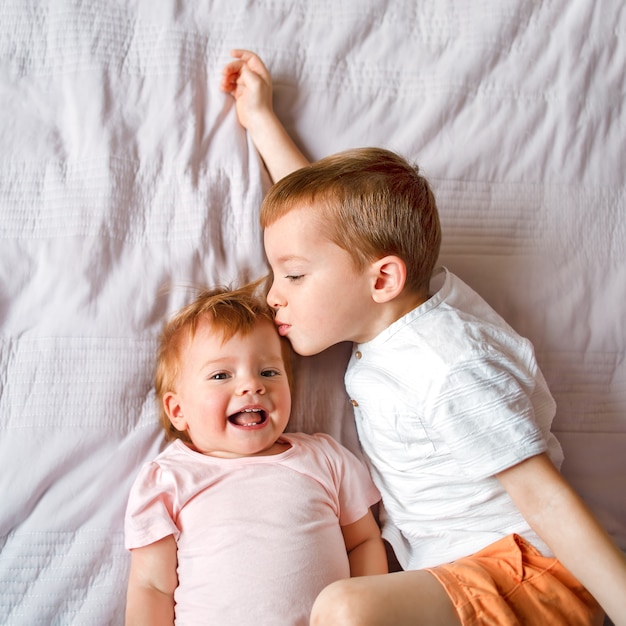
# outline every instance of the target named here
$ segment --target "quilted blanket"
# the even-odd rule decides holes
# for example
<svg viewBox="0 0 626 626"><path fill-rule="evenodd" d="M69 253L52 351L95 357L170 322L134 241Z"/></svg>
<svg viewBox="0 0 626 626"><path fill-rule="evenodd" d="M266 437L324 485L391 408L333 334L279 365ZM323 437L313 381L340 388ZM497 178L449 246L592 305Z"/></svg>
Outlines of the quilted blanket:
<svg viewBox="0 0 626 626"><path fill-rule="evenodd" d="M626 90L626 10L621 0L529 1L335 0L296 3L286 0L157 0L4 0L0 5L0 601L0 623L16 626L122 624L129 556L123 547L123 518L128 490L140 465L163 446L152 385L156 339L164 321L204 285L231 284L267 273L257 215L270 179L244 130L238 124L231 99L219 90L220 73L233 47L257 50L273 73L275 110L311 160L351 147L378 144L418 162L436 190L444 232L441 262L480 292L520 333L530 338L559 408L554 426L566 454L563 470L622 548L626 548ZM297 391L291 430L326 431L358 452L351 411L341 383L349 346L296 362Z"/></svg>

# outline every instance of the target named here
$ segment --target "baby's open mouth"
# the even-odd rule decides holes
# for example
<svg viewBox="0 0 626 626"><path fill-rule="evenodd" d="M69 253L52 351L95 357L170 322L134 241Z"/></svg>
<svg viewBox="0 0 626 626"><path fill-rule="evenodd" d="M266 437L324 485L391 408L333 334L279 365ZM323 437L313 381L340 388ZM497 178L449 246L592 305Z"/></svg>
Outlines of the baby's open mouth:
<svg viewBox="0 0 626 626"><path fill-rule="evenodd" d="M242 411L234 414L228 417L229 422L237 426L250 427L262 424L267 420L267 415L265 411L261 409L245 409Z"/></svg>

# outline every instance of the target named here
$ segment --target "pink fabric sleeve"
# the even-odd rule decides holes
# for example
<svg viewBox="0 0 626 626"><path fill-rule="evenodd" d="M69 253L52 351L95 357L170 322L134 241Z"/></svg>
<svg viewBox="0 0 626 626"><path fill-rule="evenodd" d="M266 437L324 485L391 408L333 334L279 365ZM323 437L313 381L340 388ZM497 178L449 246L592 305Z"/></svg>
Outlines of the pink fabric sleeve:
<svg viewBox="0 0 626 626"><path fill-rule="evenodd" d="M339 517L340 525L344 526L355 522L362 518L368 511L370 507L380 501L381 495L375 486L365 465L351 452L328 435L318 433L316 436L324 441L326 445L328 459L333 469L333 478L336 485L339 509Z"/></svg>
<svg viewBox="0 0 626 626"><path fill-rule="evenodd" d="M165 479L162 469L155 462L149 462L142 467L131 489L126 510L125 523L125 548L130 549L146 546L172 534L178 540L180 532L175 522L177 514L175 482Z"/></svg>

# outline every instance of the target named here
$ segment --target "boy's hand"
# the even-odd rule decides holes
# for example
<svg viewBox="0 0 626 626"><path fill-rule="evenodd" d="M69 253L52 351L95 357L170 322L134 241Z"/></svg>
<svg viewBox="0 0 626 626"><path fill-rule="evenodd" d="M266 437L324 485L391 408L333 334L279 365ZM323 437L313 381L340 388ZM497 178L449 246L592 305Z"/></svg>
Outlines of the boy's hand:
<svg viewBox="0 0 626 626"><path fill-rule="evenodd" d="M222 73L221 89L234 97L237 116L240 123L248 132L266 167L271 179L275 182L296 169L308 165L308 161L294 142L274 112L272 102L272 83L270 73L257 55L248 50L236 49L231 51L231 55L236 59L225 66Z"/></svg>
<svg viewBox="0 0 626 626"><path fill-rule="evenodd" d="M252 130L258 118L273 112L272 99L272 83L270 74L266 67L259 57L251 51L240 49L231 50L231 56L236 59L225 66L222 73L221 89L235 98L237 115L240 123L248 130Z"/></svg>

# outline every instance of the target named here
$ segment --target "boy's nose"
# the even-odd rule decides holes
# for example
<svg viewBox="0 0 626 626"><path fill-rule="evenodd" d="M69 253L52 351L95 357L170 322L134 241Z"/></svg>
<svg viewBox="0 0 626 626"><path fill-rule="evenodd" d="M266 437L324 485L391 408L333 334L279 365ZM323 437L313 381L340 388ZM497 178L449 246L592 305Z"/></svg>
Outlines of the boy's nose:
<svg viewBox="0 0 626 626"><path fill-rule="evenodd" d="M269 306L274 309L277 309L285 305L284 298L280 297L273 283L266 296Z"/></svg>

